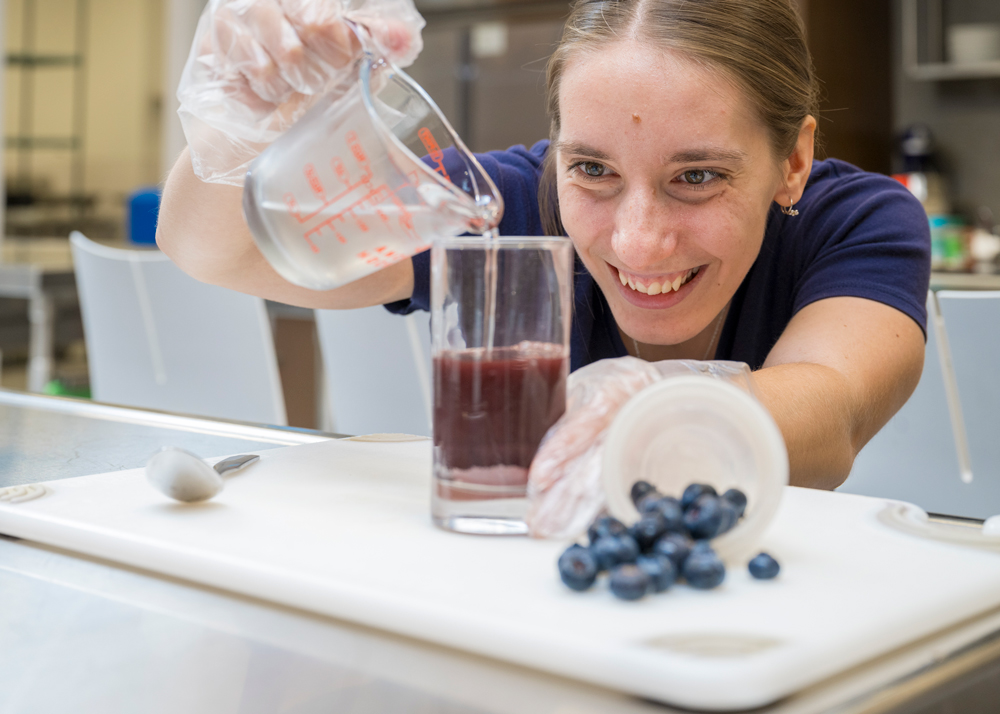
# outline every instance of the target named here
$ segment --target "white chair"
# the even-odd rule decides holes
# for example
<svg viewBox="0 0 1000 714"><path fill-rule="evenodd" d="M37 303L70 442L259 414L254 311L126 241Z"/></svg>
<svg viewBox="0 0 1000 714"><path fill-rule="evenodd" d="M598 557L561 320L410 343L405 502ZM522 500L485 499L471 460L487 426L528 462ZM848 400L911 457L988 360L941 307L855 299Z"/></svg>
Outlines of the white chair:
<svg viewBox="0 0 1000 714"><path fill-rule="evenodd" d="M926 349L922 376L917 388L904 406L862 450L856 459L850 476L839 490L844 492L897 499L911 502L930 512L972 517L979 510L966 483L970 476L968 451L963 420L949 355L949 334L945 332L934 294L929 292L927 302L928 316Z"/></svg>
<svg viewBox="0 0 1000 714"><path fill-rule="evenodd" d="M958 514L982 518L1000 514L1000 291L939 291L937 297L948 336L958 393L961 403L968 440L972 480L961 489L963 512Z"/></svg>
<svg viewBox="0 0 1000 714"><path fill-rule="evenodd" d="M96 244L77 231L70 236L84 328L92 395L98 401L251 422L286 425L286 415L270 323L264 300L202 283L188 276L157 250L121 250Z"/></svg>
<svg viewBox="0 0 1000 714"><path fill-rule="evenodd" d="M324 371L325 390L330 417L329 430L346 434L390 432L431 436L431 376L429 314L424 312L416 312L404 317L391 314L381 306L351 310L316 310L316 321Z"/></svg>

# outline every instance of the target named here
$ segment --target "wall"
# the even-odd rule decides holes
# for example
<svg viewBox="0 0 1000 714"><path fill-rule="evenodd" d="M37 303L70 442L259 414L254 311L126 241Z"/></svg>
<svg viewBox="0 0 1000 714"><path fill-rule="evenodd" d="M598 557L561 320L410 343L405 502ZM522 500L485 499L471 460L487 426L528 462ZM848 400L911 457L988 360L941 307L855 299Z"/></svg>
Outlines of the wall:
<svg viewBox="0 0 1000 714"><path fill-rule="evenodd" d="M942 167L948 176L954 207L971 215L980 206L990 207L996 219L1000 223L1000 78L976 80L959 80L928 82L911 80L903 71L901 48L901 16L902 0L893 0L894 22L894 127L898 133L917 121L928 124L936 137ZM946 7L946 22L1000 22L1000 3L995 0L943 0Z"/></svg>
<svg viewBox="0 0 1000 714"><path fill-rule="evenodd" d="M806 24L808 42L821 88L819 127L820 144L817 156L838 158L870 171L889 173L893 148L891 92L892 81L890 45L887 40L891 33L890 9L887 3L867 0L810 0L801 10Z"/></svg>

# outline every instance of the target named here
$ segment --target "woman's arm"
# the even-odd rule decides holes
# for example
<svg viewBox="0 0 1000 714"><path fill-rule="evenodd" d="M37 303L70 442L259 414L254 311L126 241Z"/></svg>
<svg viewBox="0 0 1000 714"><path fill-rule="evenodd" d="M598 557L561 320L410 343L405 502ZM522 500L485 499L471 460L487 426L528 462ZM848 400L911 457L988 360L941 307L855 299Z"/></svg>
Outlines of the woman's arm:
<svg viewBox="0 0 1000 714"><path fill-rule="evenodd" d="M792 485L831 489L845 482L858 452L908 399L921 377L925 345L922 330L911 318L896 309L869 299L838 297L817 301L797 312L755 377L758 396L774 417L784 437L789 453Z"/></svg>
<svg viewBox="0 0 1000 714"><path fill-rule="evenodd" d="M193 172L190 158L186 148L169 174L163 194L157 228L157 244L181 269L199 280L284 303L320 309L342 309L364 307L409 298L413 288L413 270L411 261L407 259L335 290L316 291L294 285L283 279L269 264L255 245L242 215L242 189L224 184L202 182Z"/></svg>

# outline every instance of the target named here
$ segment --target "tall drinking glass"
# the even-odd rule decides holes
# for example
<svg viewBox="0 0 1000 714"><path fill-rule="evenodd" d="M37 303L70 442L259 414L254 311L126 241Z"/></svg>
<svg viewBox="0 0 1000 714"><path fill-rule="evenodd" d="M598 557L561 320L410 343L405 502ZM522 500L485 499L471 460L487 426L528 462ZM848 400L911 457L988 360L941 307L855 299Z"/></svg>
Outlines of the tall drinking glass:
<svg viewBox="0 0 1000 714"><path fill-rule="evenodd" d="M461 237L436 240L432 249L431 291L434 388L434 459L432 515L437 526L454 531L479 534L525 534L526 488L529 465L545 432L565 412L572 302L573 246L567 238L507 237Z"/></svg>

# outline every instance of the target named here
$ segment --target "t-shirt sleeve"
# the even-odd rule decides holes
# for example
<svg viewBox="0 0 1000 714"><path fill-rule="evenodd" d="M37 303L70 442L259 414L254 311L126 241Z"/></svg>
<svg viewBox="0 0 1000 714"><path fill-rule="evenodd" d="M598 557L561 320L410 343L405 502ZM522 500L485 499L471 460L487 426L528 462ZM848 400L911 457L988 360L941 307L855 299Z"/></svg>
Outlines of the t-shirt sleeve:
<svg viewBox="0 0 1000 714"><path fill-rule="evenodd" d="M548 142L542 141L528 149L523 146L516 146L504 151L497 151L475 155L483 168L494 182L504 202L504 212L498 228L501 235L520 236L543 235L537 199L539 177ZM419 310L430 311L430 250L413 256L414 284L413 292L410 298L386 304L385 308L393 313L404 315ZM462 159L452 150L446 150L444 158L445 169L459 173Z"/></svg>
<svg viewBox="0 0 1000 714"><path fill-rule="evenodd" d="M849 296L873 300L895 308L912 318L926 334L926 299L930 276L930 236L928 220L921 204L900 183L886 176L864 172L837 161L829 170L835 175L816 182L807 201L800 204L801 216L781 218L786 221L801 221L797 238L799 270L794 296L793 314L812 303L825 298Z"/></svg>

